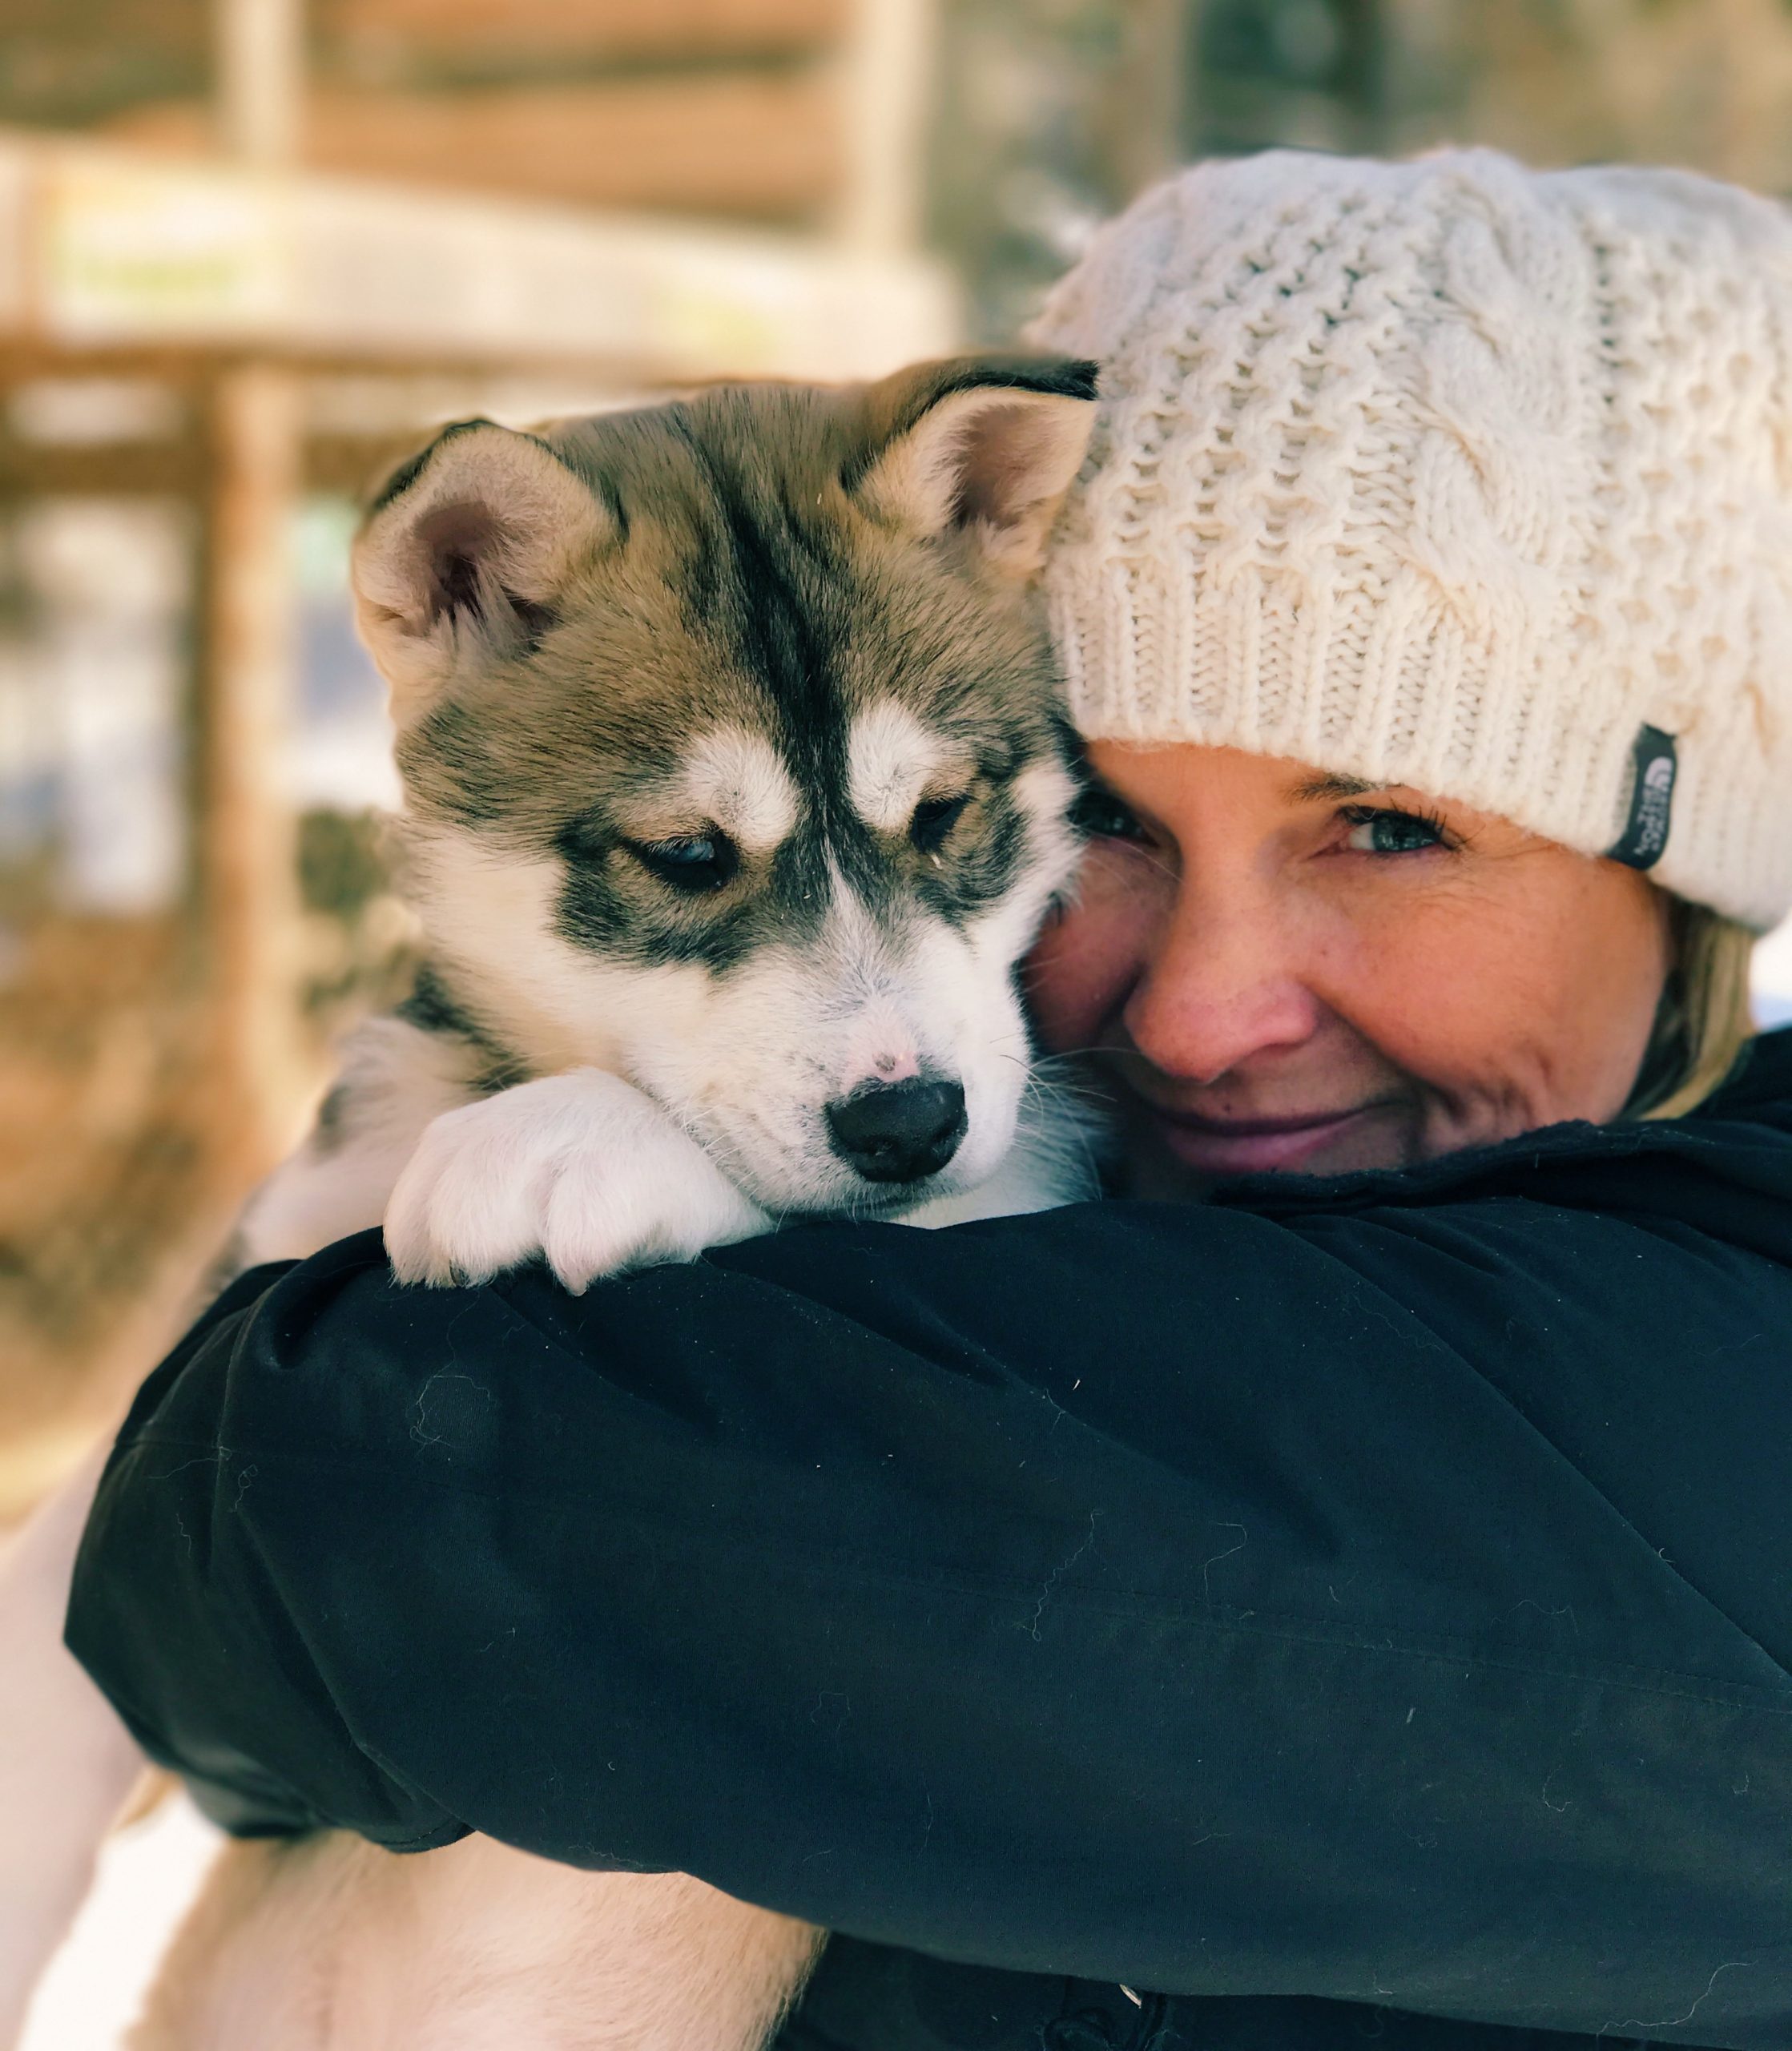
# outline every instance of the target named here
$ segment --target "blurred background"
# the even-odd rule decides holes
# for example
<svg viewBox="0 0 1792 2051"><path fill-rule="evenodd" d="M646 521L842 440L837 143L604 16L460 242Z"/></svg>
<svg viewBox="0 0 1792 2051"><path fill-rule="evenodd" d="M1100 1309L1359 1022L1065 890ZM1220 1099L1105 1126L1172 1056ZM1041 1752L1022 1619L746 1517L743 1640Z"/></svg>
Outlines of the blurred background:
<svg viewBox="0 0 1792 2051"><path fill-rule="evenodd" d="M408 929L383 884L372 818L393 794L380 690L348 630L344 569L357 493L433 423L477 411L514 422L717 374L855 377L966 344L1009 340L1099 220L1178 161L1269 145L1394 152L1442 140L1492 142L1537 161L1673 159L1779 192L1792 189L1792 6L1767 0L0 0L0 1527L50 1484L136 1384L180 1320L244 1191L293 1141L324 1078L332 1034L403 987ZM97 2051L111 2026L62 2008L33 2040L56 2051ZM1761 958L1763 1015L1792 1017L1792 953L1771 943ZM154 1919L127 1908L108 1956L151 1944Z"/></svg>
<svg viewBox="0 0 1792 2051"><path fill-rule="evenodd" d="M0 1525L18 1513L136 1381L182 1312L244 1190L290 1144L318 1087L332 1034L402 983L406 925L383 887L371 816L392 794L380 691L348 630L344 571L356 493L433 423L475 411L517 421L714 374L857 375L969 342L1009 340L1100 219L1179 160L1267 145L1399 151L1444 139L1494 142L1536 160L1673 159L1779 191L1792 186L1792 10L1782 0L0 0Z"/></svg>
<svg viewBox="0 0 1792 2051"><path fill-rule="evenodd" d="M0 0L0 1525L18 1513L135 1382L181 1313L242 1192L291 1142L320 1084L332 1034L402 985L407 928L383 883L372 818L393 794L380 691L348 629L344 571L357 493L433 422L477 411L514 421L718 373L856 376L969 342L1009 339L1099 220L1178 160L1264 145L1399 151L1444 139L1494 142L1536 160L1673 159L1779 191L1792 186L1792 10L1782 0ZM1778 1016L1792 977L1768 950L1763 1002Z"/></svg>

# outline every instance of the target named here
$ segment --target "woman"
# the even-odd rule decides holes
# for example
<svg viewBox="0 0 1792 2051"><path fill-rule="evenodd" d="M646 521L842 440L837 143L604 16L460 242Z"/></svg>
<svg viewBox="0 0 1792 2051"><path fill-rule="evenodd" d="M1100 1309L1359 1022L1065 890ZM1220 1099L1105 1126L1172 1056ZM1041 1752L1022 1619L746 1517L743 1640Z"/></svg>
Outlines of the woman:
<svg viewBox="0 0 1792 2051"><path fill-rule="evenodd" d="M1604 171L1539 177L1471 155L1399 167L1280 156L1194 171L1139 203L1057 293L1041 338L1104 360L1108 421L1057 554L1052 602L1094 772L1085 878L1032 963L1041 1036L1097 1075L1125 1138L1118 1184L1134 1199L940 1232L816 1226L568 1297L534 1274L461 1292L395 1291L374 1235L238 1285L141 1398L90 1530L71 1638L143 1737L240 1829L344 1824L406 1848L480 1830L578 1864L679 1868L840 1932L786 2037L808 2051L1526 2045L1552 2033L1762 2048L1792 2039L1786 1819L1792 1801L1792 1538L1782 1452L1792 1433L1792 1050L1745 1043L1747 937L1792 905L1790 232L1765 203L1685 177Z"/></svg>

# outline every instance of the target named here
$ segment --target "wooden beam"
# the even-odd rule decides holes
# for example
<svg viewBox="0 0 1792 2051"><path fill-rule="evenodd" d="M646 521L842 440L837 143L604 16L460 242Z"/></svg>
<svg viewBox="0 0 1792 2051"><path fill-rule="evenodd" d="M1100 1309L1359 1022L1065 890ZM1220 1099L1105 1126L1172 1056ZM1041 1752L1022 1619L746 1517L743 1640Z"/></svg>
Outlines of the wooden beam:
<svg viewBox="0 0 1792 2051"><path fill-rule="evenodd" d="M315 21L320 40L360 46L397 62L418 57L513 65L520 60L573 54L588 58L691 58L778 54L812 49L835 40L842 32L846 0L505 0L501 6L489 0L320 0Z"/></svg>
<svg viewBox="0 0 1792 2051"><path fill-rule="evenodd" d="M792 72L740 72L561 87L489 87L431 93L320 86L308 96L300 142L304 163L320 171L605 208L650 208L715 217L799 222L816 220L843 183L844 159L839 101L826 75L811 68ZM107 125L108 137L135 147L188 155L203 154L211 128L209 111L198 103L143 107Z"/></svg>
<svg viewBox="0 0 1792 2051"><path fill-rule="evenodd" d="M188 353L258 354L315 365L560 367L620 383L764 375L828 379L876 374L953 346L958 333L957 300L942 266L916 254L862 249L820 239L408 189L393 183L259 174L216 159L185 160L97 145L30 139L0 133L0 354L24 360L54 352L114 363Z"/></svg>

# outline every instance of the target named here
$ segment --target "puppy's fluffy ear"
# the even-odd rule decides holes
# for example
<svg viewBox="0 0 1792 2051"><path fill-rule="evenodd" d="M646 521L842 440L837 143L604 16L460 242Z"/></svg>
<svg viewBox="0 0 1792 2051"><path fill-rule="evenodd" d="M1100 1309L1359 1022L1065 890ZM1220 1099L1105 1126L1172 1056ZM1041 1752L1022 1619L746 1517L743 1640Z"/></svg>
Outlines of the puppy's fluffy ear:
<svg viewBox="0 0 1792 2051"><path fill-rule="evenodd" d="M397 469L374 500L352 550L352 576L359 631L390 687L399 723L414 716L453 671L469 662L520 652L552 623L556 602L572 570L612 535L610 516L588 487L540 439L482 420L449 426L422 453Z"/></svg>
<svg viewBox="0 0 1792 2051"><path fill-rule="evenodd" d="M1023 578L1037 570L1055 514L1082 461L1094 419L1096 365L1057 357L969 357L920 366L890 378L869 392L873 444L852 488L872 515L928 537L965 533L997 569Z"/></svg>

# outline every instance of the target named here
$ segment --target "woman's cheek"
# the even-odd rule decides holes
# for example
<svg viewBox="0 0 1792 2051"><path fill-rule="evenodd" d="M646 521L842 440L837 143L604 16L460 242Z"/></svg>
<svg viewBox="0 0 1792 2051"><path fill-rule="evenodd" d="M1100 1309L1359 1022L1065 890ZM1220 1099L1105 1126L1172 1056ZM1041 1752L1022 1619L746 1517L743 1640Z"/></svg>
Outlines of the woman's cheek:
<svg viewBox="0 0 1792 2051"><path fill-rule="evenodd" d="M1426 1154L1444 1149L1432 1143L1432 1134L1448 1130L1463 1144L1495 1137L1508 1117L1528 1056L1513 1057L1527 1036L1528 998L1522 963L1490 939L1487 924L1452 902L1392 887L1357 894L1323 925L1324 944L1309 947L1310 981L1316 993L1388 1074L1400 1077L1427 1129Z"/></svg>
<svg viewBox="0 0 1792 2051"><path fill-rule="evenodd" d="M1049 1054L1061 1054L1094 1045L1109 1005L1108 994L1113 979L1092 957L1096 950L1081 943L1079 936L1087 932L1088 922L1077 911L1068 910L1057 914L1042 933L1023 967L1023 986L1041 1046Z"/></svg>
<svg viewBox="0 0 1792 2051"><path fill-rule="evenodd" d="M1023 967L1023 984L1041 1042L1048 1053L1065 1053L1102 1044L1105 1030L1120 1013L1154 945L1157 921L1149 893L1117 871L1125 866L1096 849L1079 877L1076 897L1048 921Z"/></svg>
<svg viewBox="0 0 1792 2051"><path fill-rule="evenodd" d="M1661 902L1645 878L1544 845L1496 872L1476 915L1424 926L1415 974L1436 993L1405 1065L1432 1091L1440 1130L1448 1128L1456 1144L1484 1143L1567 1119L1608 1120L1621 1114L1648 1042L1668 964Z"/></svg>
<svg viewBox="0 0 1792 2051"><path fill-rule="evenodd" d="M1367 950L1366 1000L1355 1022L1387 1062L1408 1078L1422 1110L1420 1153L1432 1158L1463 1147L1492 1144L1564 1118L1605 1114L1587 1086L1585 1046L1595 1023L1573 1000L1573 981L1532 932L1506 940L1499 907L1488 907L1477 921L1414 916L1395 945Z"/></svg>

